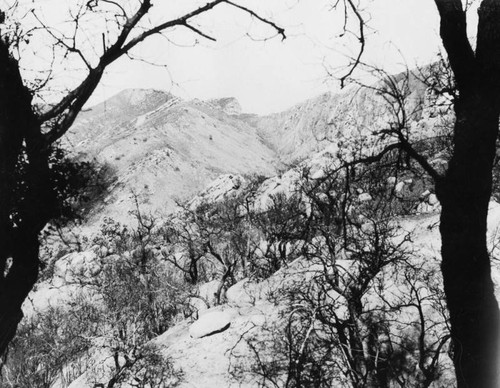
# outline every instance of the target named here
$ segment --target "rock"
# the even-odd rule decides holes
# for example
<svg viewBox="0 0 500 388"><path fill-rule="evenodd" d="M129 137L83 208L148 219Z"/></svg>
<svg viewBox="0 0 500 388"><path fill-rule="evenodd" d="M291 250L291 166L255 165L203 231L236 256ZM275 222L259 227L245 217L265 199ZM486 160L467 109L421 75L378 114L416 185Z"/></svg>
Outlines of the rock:
<svg viewBox="0 0 500 388"><path fill-rule="evenodd" d="M239 305L245 304L254 304L256 299L255 295L252 294L253 289L248 279L243 279L229 288L226 292L227 303Z"/></svg>
<svg viewBox="0 0 500 388"><path fill-rule="evenodd" d="M364 202L372 200L372 198L370 194L366 193L363 193L358 196L358 200L361 202Z"/></svg>
<svg viewBox="0 0 500 388"><path fill-rule="evenodd" d="M427 213L433 211L432 206L431 206L426 202L421 202L416 209L418 213Z"/></svg>
<svg viewBox="0 0 500 388"><path fill-rule="evenodd" d="M403 190L405 183L403 182L399 182L395 187L395 192L401 192Z"/></svg>
<svg viewBox="0 0 500 388"><path fill-rule="evenodd" d="M227 313L219 311L212 311L214 312L209 312L201 316L198 320L193 323L189 329L189 333L192 338L201 338L225 331L230 326L231 322L231 318Z"/></svg>
<svg viewBox="0 0 500 388"><path fill-rule="evenodd" d="M433 206L438 204L439 202L437 196L434 194L430 194L427 199L427 202L431 205Z"/></svg>
<svg viewBox="0 0 500 388"><path fill-rule="evenodd" d="M392 177L387 178L387 184L390 185L395 185L397 180L396 177L392 176Z"/></svg>
<svg viewBox="0 0 500 388"><path fill-rule="evenodd" d="M210 306L207 306L207 303L203 300L197 297L192 297L188 298L187 303L189 305L190 311L190 316L198 317L200 313L201 313L209 309Z"/></svg>
<svg viewBox="0 0 500 388"><path fill-rule="evenodd" d="M57 260L54 267L54 283L59 285L77 283L85 278L89 278L99 273L101 269L101 266L95 252L91 251L87 251L85 252L79 252L71 253Z"/></svg>
<svg viewBox="0 0 500 388"><path fill-rule="evenodd" d="M254 325L257 326L264 326L266 323L266 316L262 314L257 314L252 316L251 316L249 321Z"/></svg>
<svg viewBox="0 0 500 388"><path fill-rule="evenodd" d="M220 285L220 280L212 280L212 281L202 284L199 286L198 295L205 301L209 304L209 307L212 306L216 305L216 298L215 296Z"/></svg>
<svg viewBox="0 0 500 388"><path fill-rule="evenodd" d="M432 193L428 190L424 191L420 196L420 199L425 199Z"/></svg>
<svg viewBox="0 0 500 388"><path fill-rule="evenodd" d="M241 114L242 110L241 106L239 102L236 98L232 97L228 97L226 98L214 99L207 101L216 108L220 109L221 110L225 113L229 115L237 115Z"/></svg>
<svg viewBox="0 0 500 388"><path fill-rule="evenodd" d="M99 256L102 258L106 257L108 254L108 248L105 246L101 246L99 250Z"/></svg>
<svg viewBox="0 0 500 388"><path fill-rule="evenodd" d="M327 174L326 173L323 169L319 169L311 175L311 179L316 180L318 180L326 178Z"/></svg>

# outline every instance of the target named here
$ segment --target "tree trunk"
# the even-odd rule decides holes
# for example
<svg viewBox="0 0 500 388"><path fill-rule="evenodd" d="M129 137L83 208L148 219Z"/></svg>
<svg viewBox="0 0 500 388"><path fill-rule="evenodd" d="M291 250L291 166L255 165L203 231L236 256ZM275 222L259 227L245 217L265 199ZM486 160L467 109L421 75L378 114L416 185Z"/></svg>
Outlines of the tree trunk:
<svg viewBox="0 0 500 388"><path fill-rule="evenodd" d="M442 240L442 270L446 297L450 315L453 355L458 387L491 388L497 387L498 361L498 346L500 322L498 305L495 297L490 267L490 259L487 247L487 215L492 186L492 169L498 130L499 113L494 103L495 97L485 89L479 86L472 92L463 92L455 105L456 116L454 144L454 153L445 177L436 184L437 193L442 205L440 229Z"/></svg>
<svg viewBox="0 0 500 388"><path fill-rule="evenodd" d="M30 92L23 84L17 61L10 56L8 45L0 39L0 271L0 355L5 352L10 341L15 334L18 324L23 316L21 306L34 285L38 275L39 253L38 235L50 217L53 209L53 198L50 187L47 152L42 145L40 126L32 109ZM23 140L26 146L28 160L26 190L23 194L23 198L14 198L16 182L16 163L21 155ZM10 268L6 265L11 260Z"/></svg>
<svg viewBox="0 0 500 388"><path fill-rule="evenodd" d="M0 172L0 295L0 354L4 353L8 344L14 335L18 324L22 316L21 307L22 302L18 301L21 293L20 284L11 284L10 279L18 275L21 266L13 266L6 277L5 273L7 268L7 260L12 257L14 248L12 222L10 218L13 202L13 190L15 183L14 169L22 146L22 128L25 124L22 107L25 101L26 97L24 88L19 88L20 77L17 64L9 55L8 46L0 41Z"/></svg>

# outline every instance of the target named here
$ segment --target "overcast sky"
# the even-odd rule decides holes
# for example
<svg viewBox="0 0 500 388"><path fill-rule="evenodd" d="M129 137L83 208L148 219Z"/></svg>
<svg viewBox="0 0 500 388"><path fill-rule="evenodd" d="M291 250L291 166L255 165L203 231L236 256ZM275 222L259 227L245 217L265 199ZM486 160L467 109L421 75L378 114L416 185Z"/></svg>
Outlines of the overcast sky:
<svg viewBox="0 0 500 388"><path fill-rule="evenodd" d="M329 90L338 90L338 82L328 77L326 69L335 70L341 74L347 60L346 55L354 55L358 47L354 36L339 37L342 27L342 14L330 9L331 0L240 0L240 4L251 6L262 14L285 28L288 37L284 42L278 37L264 40L273 36L274 32L241 12L224 5L197 19L195 24L218 41L213 43L184 29L168 32L169 40L158 37L142 45L134 54L148 61L167 66L153 66L125 59L112 66L92 99L93 103L103 100L122 89L134 87L163 89L185 98L210 98L232 96L237 97L246 112L266 113L278 111ZM405 62L411 67L429 62L440 49L438 14L433 0L362 0L370 28L367 32L367 50L363 60L392 72L402 70ZM185 0L157 0L152 17L153 22L178 15L207 1ZM47 19L63 15L66 1L43 0L38 3Z"/></svg>

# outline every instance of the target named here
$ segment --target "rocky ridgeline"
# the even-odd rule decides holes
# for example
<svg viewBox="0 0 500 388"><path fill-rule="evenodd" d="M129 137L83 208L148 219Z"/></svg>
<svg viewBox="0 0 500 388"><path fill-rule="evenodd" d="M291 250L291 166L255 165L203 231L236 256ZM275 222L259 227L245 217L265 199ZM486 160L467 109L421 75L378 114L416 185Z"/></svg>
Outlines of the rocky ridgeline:
<svg viewBox="0 0 500 388"><path fill-rule="evenodd" d="M118 180L110 190L103 207L93 220L102 220L103 215L127 222L136 200L144 213L159 211L166 213L176 210L174 200L192 198L187 207L192 210L203 204L219 203L238 196L259 176L259 182L252 200L253 210L263 212L273 204L273 199L280 195L289 198L296 194L303 183L305 171L309 181L322 182L346 160L375 153L386 144L374 132L386 125L390 117L377 95L369 90L355 92L351 90L338 95L327 94L299 105L283 113L262 117L241 114L239 103L233 98L204 101L183 101L165 93L154 91L127 91L84 113L70 139L76 152L86 153L112 165L117 172ZM322 273L322 265L299 258L263 281L245 277L225 290L221 306L215 298L221 284L219 278L196 286L187 300L189 314L177 317L177 323L152 342L184 372L183 386L231 386L254 387L256 379L236 383L230 373L230 353L236 352L242 358L255 356L248 347L237 346L248 333L265 342L269 327L279 327L286 304L283 296L299 284L310 281ZM64 255L53 264L53 278L38 285L25 307L29 315L42 312L50 306L64 306L75 295L89 293L94 279L108 266L121 259L108 244L89 246L86 251ZM435 225L438 219L439 203L431 188L416 185L414 178L393 176L385 182L386 188L401 196L411 191L419 200L411 216L400 223L406 231L415 231L413 250L420 252L420 260L431 257L430 265L438 266L439 239ZM416 88L411 97L414 107L424 101L421 112L412 124L412 130L420 139L430 136L445 112L445 100L442 108L428 107L433 101L422 88ZM369 206L375 194L357 187L355 194L358 204ZM358 270L345 254L338 264L343 268L347 277ZM71 384L70 388L88 387L89 375L85 373ZM431 157L434 166L446 166L446 154ZM292 162L293 166L276 175L276 167L281 161ZM331 302L340 306L344 303L340 294L330 293ZM387 292L394 291L400 279L395 276ZM89 128L90 138L80 137L85 128ZM411 323L415 316L409 313L402 318ZM156 247L159 260L162 256L161 247ZM396 291L403 294L409 291L403 287ZM379 302L373 295L373 307ZM134 199L130 195L130 189L134 189ZM182 210L175 216L182 218Z"/></svg>
<svg viewBox="0 0 500 388"><path fill-rule="evenodd" d="M159 212L164 214L175 209L176 201L189 199L195 193L201 190L220 174L258 174L273 175L275 168L275 153L263 142L256 129L237 117L241 109L237 100L233 98L204 101L197 100L185 101L164 92L145 90L131 90L122 92L103 103L82 113L68 137L67 145L77 154L84 154L110 166L117 178L104 201L103 207L94 213L93 222L99 224L103 214L121 221L130 222L133 218L128 214L135 209L137 201L145 213Z"/></svg>
<svg viewBox="0 0 500 388"><path fill-rule="evenodd" d="M67 144L76 154L83 154L107 164L115 171L117 179L110 189L103 207L94 216L94 222L100 222L102 213L129 223L129 212L135 209L135 200L148 212L168 213L174 209L176 201L189 199L221 174L274 176L283 166L296 165L301 161L320 158L330 152L336 158L340 152L345 160L350 158L349 152L370 154L394 139L387 138L380 140L379 131L387 128L394 118L382 96L374 90L350 88L338 94L325 94L297 105L283 112L264 116L244 114L238 101L232 97L203 101L199 100L185 101L168 93L152 90L127 90L80 114L74 127L69 134ZM409 124L408 132L412 140L429 138L447 130L443 116L451 117L447 97L438 97L427 91L426 86L412 77L412 91L406 98L408 112L415 112ZM446 156L436 162L446 163ZM132 189L136 198L131 198Z"/></svg>

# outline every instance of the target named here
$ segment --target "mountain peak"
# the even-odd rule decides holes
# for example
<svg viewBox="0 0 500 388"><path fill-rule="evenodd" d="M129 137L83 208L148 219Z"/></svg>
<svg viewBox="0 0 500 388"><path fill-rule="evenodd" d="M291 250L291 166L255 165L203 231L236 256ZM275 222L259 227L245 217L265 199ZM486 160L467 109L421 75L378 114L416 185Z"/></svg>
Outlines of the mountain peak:
<svg viewBox="0 0 500 388"><path fill-rule="evenodd" d="M236 98L232 97L226 97L224 98L212 99L208 101L208 103L221 110L229 115L238 115L242 113L242 109L239 102Z"/></svg>
<svg viewBox="0 0 500 388"><path fill-rule="evenodd" d="M164 91L153 89L145 89L133 88L131 89L126 89L121 91L93 107L91 109L95 111L103 111L116 109L126 111L131 109L134 111L147 111L155 107L163 104L174 97L173 95Z"/></svg>

